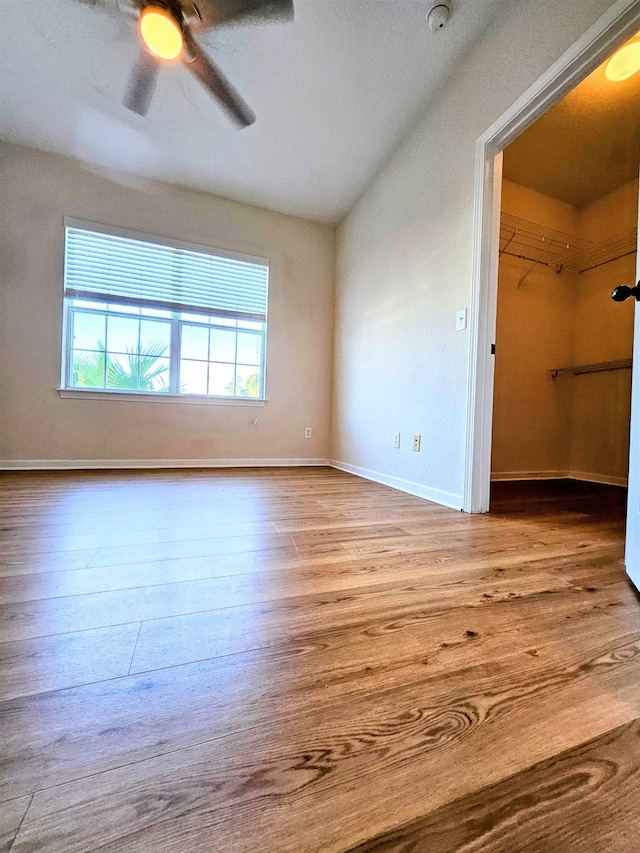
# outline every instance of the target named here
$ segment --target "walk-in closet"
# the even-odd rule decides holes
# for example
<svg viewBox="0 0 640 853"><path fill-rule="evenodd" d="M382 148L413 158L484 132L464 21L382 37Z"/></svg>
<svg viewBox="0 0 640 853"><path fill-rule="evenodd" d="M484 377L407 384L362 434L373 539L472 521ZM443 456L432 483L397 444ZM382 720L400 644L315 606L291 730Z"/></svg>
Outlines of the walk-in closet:
<svg viewBox="0 0 640 853"><path fill-rule="evenodd" d="M492 496L501 493L496 483L533 480L586 482L626 487L628 466L633 328L633 298L623 305L612 300L611 293L617 285L635 285L638 208L638 172L640 140L640 75L612 87L600 67L513 143L504 153L500 234L492 454Z"/></svg>

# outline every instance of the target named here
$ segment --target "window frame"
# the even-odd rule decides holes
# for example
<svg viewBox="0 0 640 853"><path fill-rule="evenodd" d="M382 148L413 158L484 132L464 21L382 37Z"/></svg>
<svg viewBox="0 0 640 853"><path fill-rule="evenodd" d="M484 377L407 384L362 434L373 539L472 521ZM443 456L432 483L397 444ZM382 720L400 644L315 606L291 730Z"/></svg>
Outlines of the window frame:
<svg viewBox="0 0 640 853"><path fill-rule="evenodd" d="M103 399L115 397L126 399L235 405L264 405L267 399L266 390L268 317L263 320L249 315L244 319L240 316L230 317L213 314L206 315L199 306L193 306L193 311L172 309L160 304L155 306L145 301L136 304L136 299L117 301L107 295L68 295L63 294L62 353L60 395L66 397L80 397L89 398L99 396ZM100 315L161 321L170 327L168 360L169 366L168 389L164 391L80 386L72 384L74 323L76 311ZM256 367L260 382L259 393L256 397L234 394L202 394L180 390L182 332L185 326L194 326L210 330L235 331L235 362L221 362L234 366L234 383L237 378L238 334L243 332L257 336L259 343L259 363ZM65 235L67 228L77 228L177 248L196 250L210 255L257 263L267 267L267 312L269 293L270 264L266 258L207 247L200 245L64 217ZM145 309L165 312L168 317L155 317L145 313ZM211 352L209 348L207 355L207 390L209 386L209 369ZM258 329L242 329L243 322L259 325ZM126 310L127 306L142 309L136 313ZM194 319L198 316L209 316L209 321ZM97 303L95 308L89 307L91 302ZM108 345L105 335L105 354ZM183 359L198 361L202 359Z"/></svg>

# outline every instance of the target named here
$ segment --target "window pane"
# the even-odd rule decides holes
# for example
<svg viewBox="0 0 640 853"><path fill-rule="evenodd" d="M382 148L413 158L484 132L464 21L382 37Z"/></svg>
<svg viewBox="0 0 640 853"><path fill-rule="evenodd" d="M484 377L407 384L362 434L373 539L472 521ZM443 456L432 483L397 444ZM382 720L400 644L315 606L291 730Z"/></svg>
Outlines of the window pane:
<svg viewBox="0 0 640 853"><path fill-rule="evenodd" d="M76 307L93 309L98 310L105 310L107 306L104 303L94 302L90 300L82 300L70 298L70 304Z"/></svg>
<svg viewBox="0 0 640 853"><path fill-rule="evenodd" d="M109 354L107 357L107 387L112 389L133 390L138 390L138 356L135 354Z"/></svg>
<svg viewBox="0 0 640 853"><path fill-rule="evenodd" d="M92 314L76 311L73 314L73 341L72 346L77 349L96 350L103 350L105 341L105 316L100 314Z"/></svg>
<svg viewBox="0 0 640 853"><path fill-rule="evenodd" d="M234 366L230 364L211 363L209 367L209 388L208 393L211 395L217 395L234 396Z"/></svg>
<svg viewBox="0 0 640 853"><path fill-rule="evenodd" d="M111 304L107 306L109 310L122 313L139 315L141 310L139 306L131 305L127 305Z"/></svg>
<svg viewBox="0 0 640 853"><path fill-rule="evenodd" d="M170 323L160 321L142 320L140 324L140 352L157 356L168 355L170 346L171 328Z"/></svg>
<svg viewBox="0 0 640 853"><path fill-rule="evenodd" d="M260 376L255 366L249 365L237 365L236 372L235 395L242 396L257 397L260 393Z"/></svg>
<svg viewBox="0 0 640 853"><path fill-rule="evenodd" d="M216 317L211 317L210 321L212 325L227 326L235 328L237 324L237 320L236 319Z"/></svg>
<svg viewBox="0 0 640 853"><path fill-rule="evenodd" d="M205 315L193 314L185 312L182 312L180 316L182 320L202 323L209 324L210 319L209 315Z"/></svg>
<svg viewBox="0 0 640 853"><path fill-rule="evenodd" d="M71 376L71 385L75 387L98 388L104 388L105 358L104 353L74 350L72 353Z"/></svg>
<svg viewBox="0 0 640 853"><path fill-rule="evenodd" d="M210 358L223 362L235 362L235 355L236 335L236 331L226 331L215 329L211 329L211 339Z"/></svg>
<svg viewBox="0 0 640 853"><path fill-rule="evenodd" d="M245 364L258 365L260 362L261 336L255 334L243 332L239 332L237 346L237 361Z"/></svg>
<svg viewBox="0 0 640 853"><path fill-rule="evenodd" d="M263 326L262 322L258 321L242 321L238 320L238 328L247 329L252 329L257 331L261 331Z"/></svg>
<svg viewBox="0 0 640 853"><path fill-rule="evenodd" d="M163 392L167 393L169 390L169 358L155 358L152 366L147 366L145 355L140 355L140 389L146 391Z"/></svg>
<svg viewBox="0 0 640 853"><path fill-rule="evenodd" d="M207 370L208 366L206 362L202 362L185 360L181 360L180 365L180 389L181 393L196 394L207 394Z"/></svg>
<svg viewBox="0 0 640 853"><path fill-rule="evenodd" d="M138 352L138 339L139 321L136 319L131 319L119 317L109 316L107 322L107 350L110 352Z"/></svg>
<svg viewBox="0 0 640 853"><path fill-rule="evenodd" d="M170 319L171 317L171 311L167 310L159 309L154 309L146 307L143 307L139 310L142 316L156 317L160 317Z"/></svg>
<svg viewBox="0 0 640 853"><path fill-rule="evenodd" d="M208 351L209 329L201 326L192 326L183 324L181 331L181 358L198 359L205 361L208 359Z"/></svg>

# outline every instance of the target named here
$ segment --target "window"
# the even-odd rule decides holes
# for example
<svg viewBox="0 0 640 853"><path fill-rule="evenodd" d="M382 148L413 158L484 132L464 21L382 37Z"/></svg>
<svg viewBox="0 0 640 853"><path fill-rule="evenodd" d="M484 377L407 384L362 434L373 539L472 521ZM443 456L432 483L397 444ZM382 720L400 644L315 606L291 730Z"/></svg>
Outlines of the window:
<svg viewBox="0 0 640 853"><path fill-rule="evenodd" d="M143 394L169 394L264 399L264 378L267 298L269 269L267 260L216 252L189 244L165 242L159 238L127 234L114 229L88 230L83 224L65 220L65 301L64 388Z"/></svg>

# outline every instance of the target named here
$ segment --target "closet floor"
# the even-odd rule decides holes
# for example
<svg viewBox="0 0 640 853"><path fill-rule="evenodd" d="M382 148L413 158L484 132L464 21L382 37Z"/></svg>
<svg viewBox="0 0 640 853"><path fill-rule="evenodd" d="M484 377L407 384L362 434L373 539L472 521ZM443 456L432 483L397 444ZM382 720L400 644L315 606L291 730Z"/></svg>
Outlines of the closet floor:
<svg viewBox="0 0 640 853"><path fill-rule="evenodd" d="M296 469L11 473L0 476L0 850L81 853L89 851L315 853L319 851L449 851L630 853L640 848L640 598L625 577L623 558L624 498L622 490L571 483L495 484L491 514L470 516L332 469Z"/></svg>

